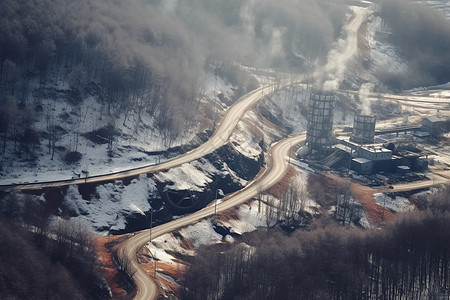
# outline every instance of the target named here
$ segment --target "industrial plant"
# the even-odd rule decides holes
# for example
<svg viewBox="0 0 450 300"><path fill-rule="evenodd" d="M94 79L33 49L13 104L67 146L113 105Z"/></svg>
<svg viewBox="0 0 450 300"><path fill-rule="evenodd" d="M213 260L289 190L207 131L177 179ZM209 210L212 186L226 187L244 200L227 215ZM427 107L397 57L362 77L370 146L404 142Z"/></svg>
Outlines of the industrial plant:
<svg viewBox="0 0 450 300"><path fill-rule="evenodd" d="M306 144L308 147L310 156L317 157L321 157L327 154L331 148L333 139L332 130L333 132L333 122L335 103L335 95L332 93L325 93L317 91L318 92L312 91L310 97L307 124L307 131Z"/></svg>
<svg viewBox="0 0 450 300"><path fill-rule="evenodd" d="M385 184L393 178L413 176L428 169L429 162L428 157L429 153L416 143L418 139L429 138L437 138L443 132L444 120L437 116L430 116L423 119L421 125L410 125L406 123L401 126L377 130L376 127L377 117L369 114L355 113L353 126L344 130L337 135L333 134L334 130L338 131L333 126L333 121L336 99L335 93L312 90L309 99L307 125L307 134L305 146L298 153L299 158L306 162L313 168L319 170L335 170L347 175L363 178L371 183L380 184Z"/></svg>

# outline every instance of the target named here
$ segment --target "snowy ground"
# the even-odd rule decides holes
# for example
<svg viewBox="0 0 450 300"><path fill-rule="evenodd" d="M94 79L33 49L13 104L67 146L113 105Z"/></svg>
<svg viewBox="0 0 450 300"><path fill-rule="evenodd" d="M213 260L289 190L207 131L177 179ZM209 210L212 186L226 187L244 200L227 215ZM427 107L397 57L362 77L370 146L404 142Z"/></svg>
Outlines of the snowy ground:
<svg viewBox="0 0 450 300"><path fill-rule="evenodd" d="M64 200L64 205L72 212L90 223L93 229L99 233L107 234L111 230L117 231L125 229L125 218L132 213L143 214L150 210L149 197L155 193L156 187L154 181L145 175L142 175L137 179L132 180L130 184L126 186L120 180L113 183L109 183L97 186L95 191L90 200L83 199L79 191L77 186L69 186L66 196Z"/></svg>
<svg viewBox="0 0 450 300"><path fill-rule="evenodd" d="M203 158L189 163L186 163L178 167L162 172L155 174L156 179L157 179L161 182L169 182L168 187L173 190L182 190L201 191L207 184L212 182L212 174L218 174L223 173L218 170L207 160Z"/></svg>
<svg viewBox="0 0 450 300"><path fill-rule="evenodd" d="M68 103L64 97L56 92L52 92L42 100L42 113L38 115L33 127L37 132L47 132L48 125L59 125L64 132L56 142L57 149L53 159L48 146L48 139L40 138L41 145L32 151L37 158L30 161L26 159L21 160L15 153L11 142L6 154L0 156L0 185L19 183L51 181L74 178L83 171L89 172L89 176L100 175L157 163L167 159L162 155L149 156L143 151L165 151L168 147L155 128L153 117L143 112L140 118L142 122L138 122L137 112L130 111L125 122L125 115L121 114L120 119L112 120L104 117L106 109L93 97L88 97L76 106ZM217 111L226 108L217 98L218 93L229 99L233 97L233 88L222 79L208 72L204 79L204 101L217 102ZM120 132L113 144L112 155L108 155L109 151L107 144L100 145L94 143L80 134L95 130L107 125L111 120L115 123ZM170 146L186 144L194 138L197 132L197 127L190 127L177 138ZM64 163L62 158L67 151L78 151L83 155L82 159L76 164L69 165ZM55 84L54 90L68 88L67 84L62 80Z"/></svg>
<svg viewBox="0 0 450 300"><path fill-rule="evenodd" d="M184 267L183 263L179 261L178 256L195 256L195 250L200 248L201 246L219 243L234 243L235 241L233 237L229 235L223 236L214 230L215 226L227 228L232 235L241 235L245 233L254 231L268 226L273 227L277 222L275 216L267 218L266 213L269 209L264 201L255 200L230 209L235 212L230 214L234 217L208 217L194 224L179 229L176 233L169 233L161 236L146 245L149 250L157 261L176 268L180 268ZM295 178L296 186L300 189L305 187L307 180L308 173L301 169L297 169L298 173L297 177ZM314 215L318 206L312 199L305 195L304 204L305 211ZM158 275L170 282L175 282L175 280L166 274L163 267L158 269ZM276 206L280 200L272 197L268 202ZM187 249L181 245L186 244L182 240L187 240L189 245L192 245L193 249ZM230 215L224 212L225 216Z"/></svg>
<svg viewBox="0 0 450 300"><path fill-rule="evenodd" d="M376 203L385 208L397 213L404 212L406 212L414 210L415 206L409 202L409 200L405 198L397 196L394 198L382 193L377 193L373 195L373 196Z"/></svg>

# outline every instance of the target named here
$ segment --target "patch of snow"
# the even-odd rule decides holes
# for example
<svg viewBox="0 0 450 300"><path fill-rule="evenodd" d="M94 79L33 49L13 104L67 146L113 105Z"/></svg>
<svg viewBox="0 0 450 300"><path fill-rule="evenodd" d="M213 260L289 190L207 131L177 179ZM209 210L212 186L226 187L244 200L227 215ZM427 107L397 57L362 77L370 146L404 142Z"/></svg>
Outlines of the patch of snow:
<svg viewBox="0 0 450 300"><path fill-rule="evenodd" d="M150 252L152 257L157 260L163 262L167 264L174 265L179 264L175 261L178 260L173 256L165 251L165 250L158 247L153 246L151 243L147 243L145 246L149 251Z"/></svg>
<svg viewBox="0 0 450 300"><path fill-rule="evenodd" d="M224 242L230 243L234 243L234 241L235 241L233 237L229 235L226 235L224 238Z"/></svg>
<svg viewBox="0 0 450 300"><path fill-rule="evenodd" d="M181 190L202 191L203 188L213 181L211 177L222 172L218 170L207 160L201 157L201 159L186 163L178 167L174 168L155 174L155 178L162 182L169 182L168 188L175 190Z"/></svg>
<svg viewBox="0 0 450 300"><path fill-rule="evenodd" d="M262 152L262 150L258 142L259 142L256 138L251 132L247 124L241 121L238 124L236 129L230 137L230 141L235 149L242 154L247 157L256 161L258 160ZM248 113L253 113L252 111Z"/></svg>
<svg viewBox="0 0 450 300"><path fill-rule="evenodd" d="M264 138L265 143L269 144L274 141L280 139L281 135L278 129L274 128L273 126L269 126L262 122L259 117L255 112L250 110L251 111L247 111L244 115L244 120L248 121L251 124L260 131Z"/></svg>
<svg viewBox="0 0 450 300"><path fill-rule="evenodd" d="M362 215L359 221L359 223L363 228L368 229L372 228L373 227L370 223L368 219L367 215L365 211L362 211Z"/></svg>
<svg viewBox="0 0 450 300"><path fill-rule="evenodd" d="M154 181L145 175L141 175L139 179L135 179L127 186L123 185L122 181L100 185L96 189L95 195L91 195L91 200L84 200L78 190L77 186L69 186L66 197L64 199L64 205L72 211L78 212L82 215L78 217L91 223L92 228L106 235L109 230L121 230L125 229L125 217L131 213L137 213L141 214L151 208L148 200L149 196L156 188Z"/></svg>
<svg viewBox="0 0 450 300"><path fill-rule="evenodd" d="M213 99L211 100L215 101L219 98L216 97L220 94L224 94L225 98L232 99L234 92L231 87L225 80L218 76L210 72L206 72L205 76L204 77L203 87L205 91L205 96L209 99Z"/></svg>
<svg viewBox="0 0 450 300"><path fill-rule="evenodd" d="M147 244L147 247L150 249L156 248L160 250L170 250L185 256L192 256L195 254L194 250L188 250L182 247L180 243L181 241L172 234L174 233L168 233L152 240L151 244ZM152 253L154 252L153 250Z"/></svg>
<svg viewBox="0 0 450 300"><path fill-rule="evenodd" d="M290 163L296 167L306 171L314 173L315 172L314 169L310 168L308 164L304 162L299 161L291 158L290 161Z"/></svg>
<svg viewBox="0 0 450 300"><path fill-rule="evenodd" d="M409 200L403 197L396 196L395 198L392 198L385 194L381 193L374 193L373 197L376 203L388 209L398 213L401 212L406 212L414 210L414 205L409 202Z"/></svg>
<svg viewBox="0 0 450 300"><path fill-rule="evenodd" d="M214 229L210 219L204 219L190 226L185 227L180 230L180 233L192 243L195 248L197 248L203 245L208 245L214 243L220 242L222 239L222 235L218 234Z"/></svg>
<svg viewBox="0 0 450 300"><path fill-rule="evenodd" d="M224 226L231 228L231 232L238 234L242 234L247 232L251 232L255 230L259 227L266 227L266 219L263 213L265 210L264 203L261 203L261 209L258 213L258 205L259 207L258 201L254 201L247 205L239 205L238 210L240 216L240 220L236 220L232 219L225 222L222 222Z"/></svg>
<svg viewBox="0 0 450 300"><path fill-rule="evenodd" d="M286 125L292 128L294 132L301 132L306 130L306 117L302 115L300 103L307 103L309 96L309 92L304 85L296 85L286 90L278 91L272 95L268 103L268 107L272 114L276 116L281 112L281 122L285 121Z"/></svg>

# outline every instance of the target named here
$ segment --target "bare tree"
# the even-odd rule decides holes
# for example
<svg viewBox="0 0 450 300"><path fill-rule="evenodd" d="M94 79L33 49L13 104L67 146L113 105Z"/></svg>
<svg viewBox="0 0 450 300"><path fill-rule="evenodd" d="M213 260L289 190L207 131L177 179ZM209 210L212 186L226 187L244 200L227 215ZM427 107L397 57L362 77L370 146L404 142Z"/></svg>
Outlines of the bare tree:
<svg viewBox="0 0 450 300"><path fill-rule="evenodd" d="M269 228L272 224L276 216L276 207L275 209L273 198L267 194L264 194L265 198L265 202L264 200L265 206L265 210L264 215L265 213L265 219L267 228Z"/></svg>
<svg viewBox="0 0 450 300"><path fill-rule="evenodd" d="M48 210L35 198L31 195L25 195L23 206L23 221L30 231L34 232L36 236L36 241L39 245L43 245L48 235L49 226L50 220L50 214Z"/></svg>
<svg viewBox="0 0 450 300"><path fill-rule="evenodd" d="M336 200L335 215L336 220L340 221L344 225L351 223L352 218L354 213L354 205L352 205L353 199L350 189L351 181L343 181L341 182L336 182L334 189L334 195Z"/></svg>
<svg viewBox="0 0 450 300"><path fill-rule="evenodd" d="M132 279L137 270L133 267L131 259L128 257L126 253L124 248L120 248L120 249L116 256L117 256L117 262L119 266L119 270L123 272L131 279Z"/></svg>

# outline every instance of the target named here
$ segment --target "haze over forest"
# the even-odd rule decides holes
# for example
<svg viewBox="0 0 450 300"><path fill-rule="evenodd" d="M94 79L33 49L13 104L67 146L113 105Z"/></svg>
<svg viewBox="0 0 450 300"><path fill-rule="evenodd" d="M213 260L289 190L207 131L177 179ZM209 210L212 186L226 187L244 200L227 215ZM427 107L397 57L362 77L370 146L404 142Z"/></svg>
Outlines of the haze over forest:
<svg viewBox="0 0 450 300"><path fill-rule="evenodd" d="M264 104L248 113L255 119L246 119L237 135L201 161L186 167L189 172L178 169L167 177L145 174L132 179L89 184L88 179L88 163L93 178L96 165L105 165L101 172L112 173L146 163L167 154L183 155L185 143L192 148L207 140L217 125L220 115L241 96L266 83L265 74L274 82L287 74L306 76L305 84L321 81L305 75L337 79L332 88L352 89L360 95L376 92L395 92L450 83L450 19L416 0L373 0L374 13L363 27L379 19L372 36L395 49L395 60L401 62L402 68L394 70L387 64L375 68L369 54L351 59L355 67L349 68L329 53L345 42L344 27L352 16L349 5L367 6L371 4L353 0L69 0L0 0L0 179L6 179L4 185L19 186L53 180L86 180L81 189L76 185L27 193L0 191L0 235L0 243L8 246L0 248L0 292L7 287L20 298L48 297L55 285L61 295L97 298L106 297L110 290L96 264L97 254L88 229L65 222L64 217L74 220L97 220L99 211L108 216L91 226L103 234L118 234L148 227L148 212L162 223L174 217L158 189L171 188L183 198L188 193L193 198L190 184L200 182L196 193L205 195L202 200L218 199L218 190L231 193L250 183L266 162L264 157L271 145L297 129L276 119L271 109L283 112L281 107L276 107L275 100L296 102L309 92L294 90L282 91ZM301 231L289 237L277 232L268 244L266 238L249 241L259 248L253 261L244 258L253 250L231 253L229 260L249 263L241 271L251 277L229 276L229 295L251 298L251 292L257 290L257 299L283 294L299 295L297 279L310 276L302 287L305 297L319 294L343 297L369 292L378 297L378 285L368 288L362 279L374 275L387 278L380 288L395 291L399 268L403 273L399 290L411 288L410 294L418 294L435 279L444 281L447 289L448 245L440 236L431 236L433 247L425 242L434 228L444 228L449 219L449 208L445 201L450 194L448 188L436 205L424 209L427 213L409 221L392 225L379 233L358 231L356 240L352 231L335 227L323 230L319 228L304 237ZM186 298L221 295L222 287L214 285L232 271L215 254L201 253L201 258L191 261L193 267L186 278ZM308 272L300 273L297 269L314 270L324 257L332 257L337 248L351 248L361 261L350 266L354 256L342 255L338 266L349 266L344 277L325 267L321 273ZM413 258L422 263L420 273L410 269L409 247L412 243L419 251ZM265 268L267 257L285 267L278 275ZM312 73L331 63L345 71L331 74ZM297 103L289 114L304 118L307 105ZM24 249L30 261L37 262L33 272L27 273L28 262L15 254ZM219 277L201 278L206 268L223 271ZM271 283L262 288L259 280L253 281L261 273L270 274L265 278ZM371 257L381 262L376 268L363 269ZM422 226L426 227L422 232L423 243L410 233ZM36 279L48 269L56 271L40 282ZM393 247L398 254L393 268L389 263ZM343 284L340 288L325 290L334 280ZM219 97L222 87L230 91L227 99ZM372 104L359 99L361 112ZM387 119L401 109L390 102L392 108ZM15 264L20 264L13 276L6 271ZM173 177L184 180L177 192ZM21 227L17 236L11 233L17 222ZM274 122L276 129L264 127L267 120ZM429 273L428 283L416 282ZM383 238L387 248L376 248ZM317 252L334 242L329 251ZM246 291L240 284L256 287ZM180 139L190 129L194 134ZM292 286L291 290L284 289L286 281ZM213 90L210 86L219 83L223 85ZM204 127L199 126L201 118L206 119ZM214 95L204 96L207 88ZM433 223L435 217L442 217L437 224ZM156 146L157 137L164 141ZM51 222L53 216L62 222ZM348 96L350 102L358 98ZM262 90L261 95L271 94ZM237 150L249 150L243 154Z"/></svg>
<svg viewBox="0 0 450 300"><path fill-rule="evenodd" d="M175 1L143 1L139 0L125 1L46 1L40 2L5 0L0 5L0 57L2 62L2 100L6 94L13 94L25 101L26 93L18 93L19 77L25 77L27 72L39 73L44 83L49 70L56 70L66 77L63 70L67 70L72 88L81 90L90 80L100 82L107 95L107 101L118 102L127 101L131 93L152 94L153 98L162 98L156 105L155 114L162 114L169 110L179 116L181 120L190 119L195 111L194 101L201 90L201 80L205 69L212 62L234 62L261 67L303 65L302 61L295 63L296 58L292 52L298 48L309 55L308 59L313 61L328 51L335 37L339 34L345 8L342 1L302 1L293 5L293 1L280 1L275 4L271 1L190 1L186 3ZM177 124L167 124L177 129ZM13 78L7 76L14 71Z"/></svg>
<svg viewBox="0 0 450 300"><path fill-rule="evenodd" d="M0 3L0 25L1 94L3 103L7 94L13 94L22 102L28 102L27 82L19 82L38 72L43 83L51 70L58 70L60 76L68 76L74 89L81 89L91 81L100 82L107 100L121 105L129 99L131 94L150 95L161 100L153 104L154 114L167 115L169 111L176 116L171 123L162 125L177 130L184 127L184 121L192 118L196 107L193 103L202 89L202 77L206 69L214 62L239 63L250 66L273 67L282 70L298 71L322 62L340 31L345 18L347 1L308 0L304 1L284 0L275 2L266 0L258 1L241 1L197 0L188 2L151 0L111 1L24 1L6 0ZM380 13L393 30L393 40L409 64L412 71L405 74L380 73L381 80L396 88L443 83L449 80L450 22L429 9L402 0L384 2Z"/></svg>

